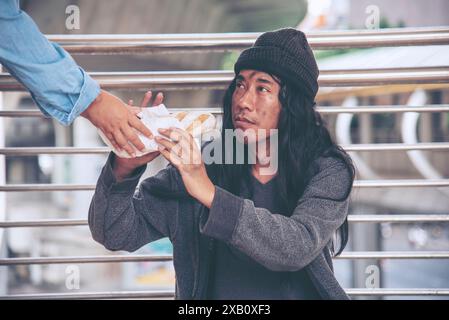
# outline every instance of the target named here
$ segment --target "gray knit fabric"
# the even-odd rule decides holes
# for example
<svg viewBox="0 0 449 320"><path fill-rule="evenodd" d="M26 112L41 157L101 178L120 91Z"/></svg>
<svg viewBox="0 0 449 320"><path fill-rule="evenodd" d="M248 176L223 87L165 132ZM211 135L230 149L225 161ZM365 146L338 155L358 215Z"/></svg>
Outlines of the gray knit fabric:
<svg viewBox="0 0 449 320"><path fill-rule="evenodd" d="M275 214L264 208L256 207L253 201L235 195L217 186L212 206L209 210L187 194L180 175L176 168L170 165L154 176L142 181L137 191L135 191L145 167L138 168L132 176L119 183L115 180L111 165L113 158L111 154L100 175L90 207L88 222L94 239L110 250L134 251L146 244L168 236L173 245L173 261L176 274L176 299L207 299L206 290L214 244L217 239L235 248L270 270L275 271L294 271L305 268L320 295L324 299L349 299L333 275L330 247L331 237L347 216L349 200L345 195L350 187L350 175L344 163L336 158L320 158L316 160L319 170L309 183L291 216Z"/></svg>

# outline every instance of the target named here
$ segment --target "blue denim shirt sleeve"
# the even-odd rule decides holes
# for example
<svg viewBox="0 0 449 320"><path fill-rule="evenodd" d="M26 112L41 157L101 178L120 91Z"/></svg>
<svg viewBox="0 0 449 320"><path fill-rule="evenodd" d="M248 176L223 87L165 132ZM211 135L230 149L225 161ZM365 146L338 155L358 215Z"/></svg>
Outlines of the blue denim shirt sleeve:
<svg viewBox="0 0 449 320"><path fill-rule="evenodd" d="M100 92L100 87L72 58L67 52L58 45L49 41L40 31L32 19L24 12L20 10L18 0L0 0L0 63L25 87L30 91L32 97L42 112L47 116L51 116L64 125L68 125L91 104Z"/></svg>

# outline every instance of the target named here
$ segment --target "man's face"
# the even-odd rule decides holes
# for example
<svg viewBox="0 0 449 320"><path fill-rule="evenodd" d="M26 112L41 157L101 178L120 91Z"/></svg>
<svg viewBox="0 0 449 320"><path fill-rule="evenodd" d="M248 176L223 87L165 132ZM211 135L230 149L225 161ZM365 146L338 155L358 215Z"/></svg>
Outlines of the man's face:
<svg viewBox="0 0 449 320"><path fill-rule="evenodd" d="M257 70L241 70L236 79L236 87L232 97L232 118L235 129L240 129L244 131L245 135L245 143L251 143L259 140L268 137L270 133L270 129L277 129L281 105L278 97L280 89L279 81L268 74ZM258 133L258 129L265 129L266 134L261 136ZM251 131L255 133L255 137L252 135L246 135Z"/></svg>

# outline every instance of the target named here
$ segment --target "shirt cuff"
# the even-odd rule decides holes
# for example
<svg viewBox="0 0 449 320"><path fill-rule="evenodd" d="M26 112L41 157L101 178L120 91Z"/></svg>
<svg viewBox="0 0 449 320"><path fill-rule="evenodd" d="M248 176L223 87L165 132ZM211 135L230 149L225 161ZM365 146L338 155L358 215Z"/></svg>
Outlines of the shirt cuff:
<svg viewBox="0 0 449 320"><path fill-rule="evenodd" d="M241 198L215 185L215 195L206 221L200 227L201 232L206 235L226 242L230 241L236 227L243 208L244 199Z"/></svg>
<svg viewBox="0 0 449 320"><path fill-rule="evenodd" d="M79 97L74 106L67 119L67 123L70 124L83 112L87 109L100 93L100 87L98 83L94 80L81 68L80 69L84 77L84 81L80 92Z"/></svg>
<svg viewBox="0 0 449 320"><path fill-rule="evenodd" d="M111 152L105 165L103 168L100 178L100 182L104 188L112 193L134 193L137 185L142 175L146 169L146 165L136 168L131 175L119 182L117 182L113 172L112 166L115 156L112 152Z"/></svg>

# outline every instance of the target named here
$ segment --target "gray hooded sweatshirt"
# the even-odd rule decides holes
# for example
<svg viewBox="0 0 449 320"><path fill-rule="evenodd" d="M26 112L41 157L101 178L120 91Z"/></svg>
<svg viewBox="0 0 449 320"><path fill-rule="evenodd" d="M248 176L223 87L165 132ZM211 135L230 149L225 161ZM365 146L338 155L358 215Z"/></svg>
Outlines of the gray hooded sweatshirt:
<svg viewBox="0 0 449 320"><path fill-rule="evenodd" d="M274 214L264 208L256 207L252 200L239 197L218 186L210 210L188 194L178 170L170 165L155 175L142 181L136 190L140 178L147 166L136 169L131 176L117 183L112 170L113 154L111 154L101 172L89 210L89 226L94 239L112 251L123 250L132 252L153 241L168 237L173 245L173 260L176 276L175 299L207 299L207 290L211 263L217 240L240 251L269 270L284 272L306 271L322 299L349 299L337 281L333 273L331 253L332 236L342 224L347 216L349 199L346 195L351 186L350 174L342 160L331 157L321 157L316 160L319 169L309 182L291 215Z"/></svg>

